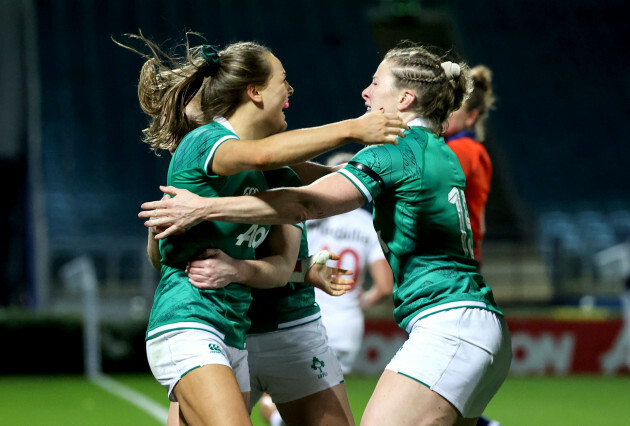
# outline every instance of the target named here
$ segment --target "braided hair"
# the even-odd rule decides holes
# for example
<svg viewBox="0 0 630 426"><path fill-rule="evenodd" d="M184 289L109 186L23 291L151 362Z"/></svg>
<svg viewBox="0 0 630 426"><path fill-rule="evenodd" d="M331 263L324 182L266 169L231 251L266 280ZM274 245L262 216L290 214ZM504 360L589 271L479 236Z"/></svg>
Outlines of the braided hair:
<svg viewBox="0 0 630 426"><path fill-rule="evenodd" d="M448 61L443 62L444 57L433 53L426 47L405 40L395 48L389 50L384 59L390 64L391 71L397 88L413 90L416 96L412 109L419 116L424 118L430 123L432 131L440 136L444 130L444 124L451 112L459 109L472 90L472 82L468 65L461 61L457 63Z"/></svg>

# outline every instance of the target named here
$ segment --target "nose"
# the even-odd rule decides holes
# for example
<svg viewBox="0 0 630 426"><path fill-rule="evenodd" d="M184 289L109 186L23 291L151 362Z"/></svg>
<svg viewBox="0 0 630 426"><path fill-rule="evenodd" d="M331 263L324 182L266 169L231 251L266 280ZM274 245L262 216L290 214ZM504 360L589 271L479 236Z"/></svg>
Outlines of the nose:
<svg viewBox="0 0 630 426"><path fill-rule="evenodd" d="M293 87L287 82L288 88L288 94L289 96L293 95L294 91Z"/></svg>
<svg viewBox="0 0 630 426"><path fill-rule="evenodd" d="M369 96L368 94L369 86L367 88L362 91L361 95L364 100L367 100Z"/></svg>

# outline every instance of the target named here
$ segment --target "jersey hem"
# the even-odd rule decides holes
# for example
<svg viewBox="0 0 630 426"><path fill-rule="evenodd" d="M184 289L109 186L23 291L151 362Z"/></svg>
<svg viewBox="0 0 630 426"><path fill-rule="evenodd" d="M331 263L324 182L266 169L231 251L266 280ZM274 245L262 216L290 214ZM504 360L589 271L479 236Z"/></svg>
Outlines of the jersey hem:
<svg viewBox="0 0 630 426"><path fill-rule="evenodd" d="M450 302L431 307L423 310L414 316L404 328L405 331L408 335L417 321L433 314L449 310L463 308L478 308L487 310L499 314L491 308L492 307L485 302L477 301L458 301L456 302Z"/></svg>
<svg viewBox="0 0 630 426"><path fill-rule="evenodd" d="M321 312L316 312L318 313L297 320L283 323L279 324L275 329L253 333L248 333L247 336L258 336L263 335L268 333L272 333L291 329L315 322L321 319Z"/></svg>
<svg viewBox="0 0 630 426"><path fill-rule="evenodd" d="M422 381L407 374L403 373L399 371L396 371L397 374L404 376L425 386L430 389L432 387Z"/></svg>
<svg viewBox="0 0 630 426"><path fill-rule="evenodd" d="M227 345L240 349L245 349L245 343L239 344L235 344L235 342L228 342L225 337L225 334L216 329L215 328L204 323L196 322L177 322L179 323L166 324L147 331L145 341L148 341L168 332L180 330L193 329L209 332L217 337Z"/></svg>

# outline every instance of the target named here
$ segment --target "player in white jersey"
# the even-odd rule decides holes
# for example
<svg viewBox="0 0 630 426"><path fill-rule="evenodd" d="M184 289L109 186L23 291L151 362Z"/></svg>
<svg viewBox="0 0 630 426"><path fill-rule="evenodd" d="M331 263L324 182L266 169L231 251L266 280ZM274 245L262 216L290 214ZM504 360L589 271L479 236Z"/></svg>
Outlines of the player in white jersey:
<svg viewBox="0 0 630 426"><path fill-rule="evenodd" d="M371 214L361 208L344 214L327 218L307 221L307 235L311 252L322 250L328 250L338 254L340 258L337 262L337 267L354 271L354 288L342 296L333 297L316 288L316 300L321 310L323 323L327 330L329 345L338 357L344 374L350 373L360 349L364 332L364 310L383 297L391 295L393 283L393 276L373 227ZM352 158L353 153L339 153L329 157L328 165L335 165L347 162ZM363 284L368 270L374 284L368 292L363 292Z"/></svg>

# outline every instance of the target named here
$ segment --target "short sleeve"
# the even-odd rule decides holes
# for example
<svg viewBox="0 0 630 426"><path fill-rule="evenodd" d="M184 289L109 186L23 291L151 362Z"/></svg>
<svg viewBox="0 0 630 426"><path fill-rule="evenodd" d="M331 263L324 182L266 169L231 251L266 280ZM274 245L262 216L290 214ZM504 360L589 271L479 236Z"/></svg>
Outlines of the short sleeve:
<svg viewBox="0 0 630 426"><path fill-rule="evenodd" d="M370 202L389 186L392 167L391 155L386 145L378 145L365 148L357 153L339 173L351 181L352 184L361 192L368 202Z"/></svg>
<svg viewBox="0 0 630 426"><path fill-rule="evenodd" d="M210 168L214 156L219 146L225 142L229 140L237 140L238 138L234 135L229 134L222 137L216 141L211 145L207 156L204 163L204 171L210 176L215 176L215 175Z"/></svg>

